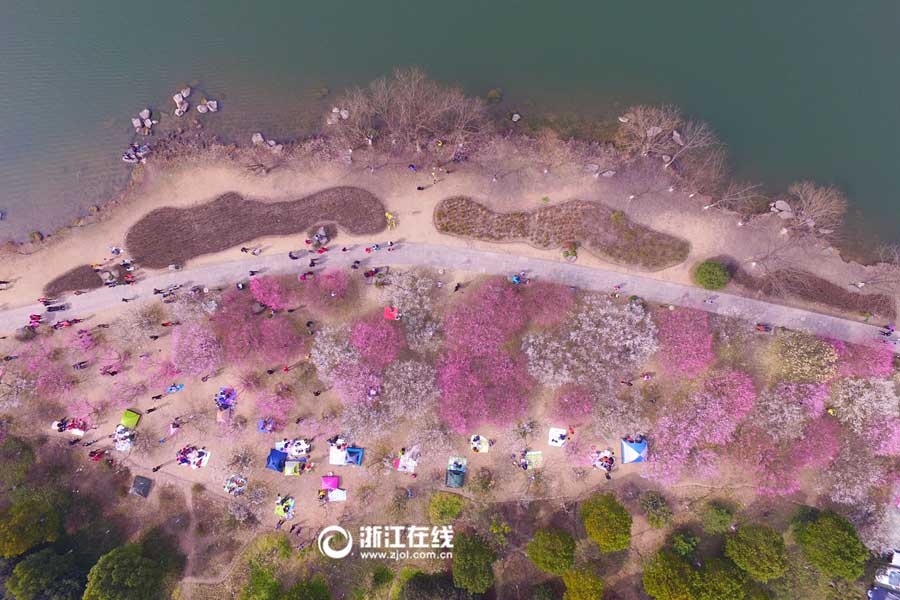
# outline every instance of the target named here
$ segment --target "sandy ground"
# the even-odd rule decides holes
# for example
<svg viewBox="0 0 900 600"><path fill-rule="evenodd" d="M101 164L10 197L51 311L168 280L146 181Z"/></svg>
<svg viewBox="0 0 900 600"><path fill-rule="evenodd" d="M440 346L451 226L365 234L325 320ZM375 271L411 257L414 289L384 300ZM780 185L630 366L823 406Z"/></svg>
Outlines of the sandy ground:
<svg viewBox="0 0 900 600"><path fill-rule="evenodd" d="M372 171L361 163L319 163L310 168L303 163L290 163L263 176L252 174L239 162L215 163L199 160L159 169L150 164L140 183L134 186L121 206L112 211L101 223L71 229L31 255L10 255L4 263L0 277L15 283L0 296L0 308L10 308L33 302L46 282L78 265L100 262L109 257L108 247L122 244L126 230L144 214L160 206L189 206L205 202L229 191L264 201L293 199L336 185L362 186L380 197L389 211L399 218L399 228L389 234L393 239L503 251L512 254L560 260L559 251L542 251L520 243L502 245L457 239L438 234L432 226L432 210L440 199L455 195L469 195L498 210L528 209L541 205L546 196L552 204L575 198L598 200L623 210L638 222L689 240L692 246L689 259L681 265L651 274L658 279L690 283L689 270L697 261L713 256L728 255L746 264L781 243L780 223L768 218L751 227L739 227L734 216L701 209L702 202L677 191L646 192L631 200L632 184L576 172L552 172L542 176L512 174L495 181L491 175L463 165L448 175L438 170L438 183L433 185L430 172L426 167L413 174L404 163L387 163ZM806 248L788 251L796 265L842 285L865 278L865 268L844 261L831 249ZM297 238L262 239L257 242L272 252L283 252L303 246ZM207 264L235 258L236 249L195 259L190 265ZM582 253L578 263L628 271ZM340 236L340 244L371 241Z"/></svg>

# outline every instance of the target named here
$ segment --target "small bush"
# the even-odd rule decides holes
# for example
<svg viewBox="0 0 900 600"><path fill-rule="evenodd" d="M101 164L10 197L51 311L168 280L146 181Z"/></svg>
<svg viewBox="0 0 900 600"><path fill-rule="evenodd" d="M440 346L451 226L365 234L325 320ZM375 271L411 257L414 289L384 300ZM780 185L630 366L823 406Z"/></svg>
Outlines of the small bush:
<svg viewBox="0 0 900 600"><path fill-rule="evenodd" d="M437 525L448 524L455 520L466 506L466 498L452 493L438 491L433 494L429 502L428 512L431 523Z"/></svg>
<svg viewBox="0 0 900 600"><path fill-rule="evenodd" d="M546 572L557 575L562 575L574 566L575 556L575 540L568 532L558 529L542 529L537 531L527 547L526 554L538 568Z"/></svg>
<svg viewBox="0 0 900 600"><path fill-rule="evenodd" d="M819 513L811 522L801 524L797 527L796 536L803 553L812 566L827 575L852 581L863 575L864 564L869 557L869 553L861 542L854 526L844 518L830 511Z"/></svg>
<svg viewBox="0 0 900 600"><path fill-rule="evenodd" d="M734 516L734 511L729 507L723 504L716 502L710 502L705 507L701 516L701 523L704 532L711 535L723 534L729 531L733 522Z"/></svg>
<svg viewBox="0 0 900 600"><path fill-rule="evenodd" d="M640 500L640 506L646 515L651 527L658 529L667 527L671 522L673 514L671 509L665 497L658 492L650 491L641 495Z"/></svg>
<svg viewBox="0 0 900 600"><path fill-rule="evenodd" d="M683 558L687 558L693 554L699 542L699 538L689 531L680 531L672 535L671 544L672 549L675 553Z"/></svg>
<svg viewBox="0 0 900 600"><path fill-rule="evenodd" d="M574 569L567 572L563 575L563 580L566 586L566 590L563 596L563 600L593 600L602 598L603 594L603 585L602 580L590 571L582 569Z"/></svg>
<svg viewBox="0 0 900 600"><path fill-rule="evenodd" d="M494 575L492 566L497 557L493 550L477 535L460 534L455 537L452 567L453 581L455 586L476 594L481 594L485 592L493 585Z"/></svg>
<svg viewBox="0 0 900 600"><path fill-rule="evenodd" d="M783 576L787 568L787 562L785 546L782 536L776 530L764 525L744 525L726 539L725 554L729 558L752 578L757 581L764 582Z"/></svg>
<svg viewBox="0 0 900 600"><path fill-rule="evenodd" d="M598 546L602 552L614 552L627 549L630 545L632 518L625 508L612 494L596 494L583 502L580 508L581 517L588 535Z"/></svg>
<svg viewBox="0 0 900 600"><path fill-rule="evenodd" d="M731 276L727 268L719 262L708 260L700 264L696 269L694 275L695 282L702 287L709 290L717 290L723 288L729 283Z"/></svg>

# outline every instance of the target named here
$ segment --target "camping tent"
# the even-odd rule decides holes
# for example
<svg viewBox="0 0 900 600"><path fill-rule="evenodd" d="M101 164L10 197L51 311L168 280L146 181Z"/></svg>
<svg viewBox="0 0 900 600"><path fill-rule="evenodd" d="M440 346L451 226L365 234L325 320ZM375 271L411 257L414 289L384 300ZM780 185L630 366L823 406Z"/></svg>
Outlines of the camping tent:
<svg viewBox="0 0 900 600"><path fill-rule="evenodd" d="M275 449L271 449L267 459L266 468L274 470L282 473L284 470L287 458L287 454L281 451Z"/></svg>
<svg viewBox="0 0 900 600"><path fill-rule="evenodd" d="M550 427L548 437L548 442L550 446L560 447L564 446L567 440L567 429L562 428Z"/></svg>
<svg viewBox="0 0 900 600"><path fill-rule="evenodd" d="M642 462L646 460L647 452L647 441L643 438L629 438L622 438L622 463Z"/></svg>
<svg viewBox="0 0 900 600"><path fill-rule="evenodd" d="M134 479L133 484L129 493L146 498L148 497L152 486L152 480L142 476L136 476Z"/></svg>
<svg viewBox="0 0 900 600"><path fill-rule="evenodd" d="M330 490L339 489L339 477L337 476L330 475L321 477L321 489Z"/></svg>
<svg viewBox="0 0 900 600"><path fill-rule="evenodd" d="M295 476L299 476L302 472L304 466L302 462L298 460L287 460L284 465L283 472L286 477Z"/></svg>
<svg viewBox="0 0 900 600"><path fill-rule="evenodd" d="M460 457L450 457L445 478L445 485L454 488L459 488L463 487L467 465L467 459Z"/></svg>
<svg viewBox="0 0 900 600"><path fill-rule="evenodd" d="M133 409L128 409L124 411L121 421L121 425L129 429L135 429L141 418L141 414Z"/></svg>
<svg viewBox="0 0 900 600"><path fill-rule="evenodd" d="M332 489L327 492L327 500L330 502L345 502L347 499L347 494L346 490L342 489Z"/></svg>
<svg viewBox="0 0 900 600"><path fill-rule="evenodd" d="M364 451L362 448L354 447L348 447L346 450L346 463L348 464L361 465L363 458Z"/></svg>
<svg viewBox="0 0 900 600"><path fill-rule="evenodd" d="M384 318L387 320L399 320L400 316L399 308L395 307L386 306L384 309Z"/></svg>

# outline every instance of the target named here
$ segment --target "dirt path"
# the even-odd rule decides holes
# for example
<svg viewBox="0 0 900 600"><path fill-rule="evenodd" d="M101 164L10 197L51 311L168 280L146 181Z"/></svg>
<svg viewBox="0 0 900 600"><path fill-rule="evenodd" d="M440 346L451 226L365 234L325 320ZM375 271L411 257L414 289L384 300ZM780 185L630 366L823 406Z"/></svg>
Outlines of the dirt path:
<svg viewBox="0 0 900 600"><path fill-rule="evenodd" d="M346 268L354 260L361 260L364 267L391 265L416 265L481 274L510 275L524 270L531 277L597 291L610 291L619 285L622 294L639 296L653 303L691 307L727 316L739 317L752 322L762 322L854 343L872 343L878 336L878 328L872 325L726 293L712 293L693 286L605 268L583 266L515 254L433 244L403 243L395 246L395 251L366 254L358 244L349 252L332 251L320 258L324 268ZM249 269L265 273L306 271L306 260L292 261L284 253L213 264L206 264L180 271L150 276L135 285L101 289L70 298L71 310L57 314L62 318L88 316L115 307L122 307L122 297L143 301L153 299L153 289L175 284L217 286L247 279ZM29 313L44 311L38 303L0 312L0 332L10 332L27 323ZM896 344L893 351L900 352Z"/></svg>

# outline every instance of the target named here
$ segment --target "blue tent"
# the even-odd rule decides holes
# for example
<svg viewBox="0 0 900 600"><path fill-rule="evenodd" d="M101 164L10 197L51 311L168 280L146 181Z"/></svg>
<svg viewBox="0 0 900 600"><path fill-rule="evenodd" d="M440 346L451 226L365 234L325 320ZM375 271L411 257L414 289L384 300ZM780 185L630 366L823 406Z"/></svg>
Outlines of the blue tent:
<svg viewBox="0 0 900 600"><path fill-rule="evenodd" d="M354 447L347 447L346 450L346 464L350 464L361 465L363 457L364 451L362 448Z"/></svg>
<svg viewBox="0 0 900 600"><path fill-rule="evenodd" d="M287 458L287 453L275 449L271 449L267 459L266 468L274 470L279 472L283 472Z"/></svg>
<svg viewBox="0 0 900 600"><path fill-rule="evenodd" d="M642 437L638 438L632 438L632 442L624 438L622 440L622 464L637 462L641 462L646 461L648 444L645 438Z"/></svg>

